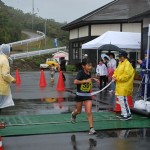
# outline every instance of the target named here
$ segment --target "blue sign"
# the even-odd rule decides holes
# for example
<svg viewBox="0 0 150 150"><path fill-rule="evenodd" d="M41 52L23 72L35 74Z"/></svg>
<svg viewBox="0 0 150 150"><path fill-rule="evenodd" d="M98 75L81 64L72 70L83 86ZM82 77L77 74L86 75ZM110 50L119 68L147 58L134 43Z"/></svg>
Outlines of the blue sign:
<svg viewBox="0 0 150 150"><path fill-rule="evenodd" d="M56 37L54 40L54 43L55 47L58 47L58 41Z"/></svg>

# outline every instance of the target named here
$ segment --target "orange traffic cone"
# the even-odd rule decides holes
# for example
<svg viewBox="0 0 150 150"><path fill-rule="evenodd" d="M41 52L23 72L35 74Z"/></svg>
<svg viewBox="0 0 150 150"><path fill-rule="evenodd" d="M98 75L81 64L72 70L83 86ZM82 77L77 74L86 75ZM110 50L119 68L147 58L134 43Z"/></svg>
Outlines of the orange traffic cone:
<svg viewBox="0 0 150 150"><path fill-rule="evenodd" d="M46 87L47 83L46 82L45 75L43 70L41 70L40 80L39 85L41 87Z"/></svg>
<svg viewBox="0 0 150 150"><path fill-rule="evenodd" d="M121 110L120 104L118 98L116 98L116 105L114 109L115 112L120 112Z"/></svg>
<svg viewBox="0 0 150 150"><path fill-rule="evenodd" d="M0 135L0 150L3 150L2 143L2 137Z"/></svg>
<svg viewBox="0 0 150 150"><path fill-rule="evenodd" d="M132 96L127 96L127 97L129 108L133 108L133 105Z"/></svg>
<svg viewBox="0 0 150 150"><path fill-rule="evenodd" d="M59 76L59 77L56 89L58 91L64 91L65 89L64 81L62 71L60 71Z"/></svg>
<svg viewBox="0 0 150 150"><path fill-rule="evenodd" d="M20 75L18 69L16 69L16 84L20 84L21 82Z"/></svg>

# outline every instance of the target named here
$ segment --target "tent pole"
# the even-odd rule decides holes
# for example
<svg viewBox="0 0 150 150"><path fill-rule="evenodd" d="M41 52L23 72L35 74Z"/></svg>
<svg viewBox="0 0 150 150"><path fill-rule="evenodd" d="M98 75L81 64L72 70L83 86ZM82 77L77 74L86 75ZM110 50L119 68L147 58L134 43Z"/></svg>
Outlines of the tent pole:
<svg viewBox="0 0 150 150"><path fill-rule="evenodd" d="M82 61L82 47L81 49L81 63Z"/></svg>
<svg viewBox="0 0 150 150"><path fill-rule="evenodd" d="M149 23L148 37L147 51L147 55L146 68L145 80L145 84L144 97L145 102L147 99L147 91L148 93L147 89L148 77L148 72L149 70L148 69L149 65L148 67L149 61L149 52L150 54L149 49L150 45L149 47L150 41L150 25Z"/></svg>
<svg viewBox="0 0 150 150"><path fill-rule="evenodd" d="M137 59L138 61L138 52L136 50L136 61ZM136 62L135 67L136 69L137 66L137 60Z"/></svg>
<svg viewBox="0 0 150 150"><path fill-rule="evenodd" d="M98 48L97 50L97 65L98 63Z"/></svg>

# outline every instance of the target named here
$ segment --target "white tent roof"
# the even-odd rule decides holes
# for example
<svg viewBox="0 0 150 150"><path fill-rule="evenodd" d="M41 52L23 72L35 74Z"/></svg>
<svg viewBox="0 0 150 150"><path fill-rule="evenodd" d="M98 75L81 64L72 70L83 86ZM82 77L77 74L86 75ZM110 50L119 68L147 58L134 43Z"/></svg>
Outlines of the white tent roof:
<svg viewBox="0 0 150 150"><path fill-rule="evenodd" d="M117 46L122 49L134 49L139 50L141 47L141 33L124 32L108 31L106 32L100 36L91 41L88 42L84 44L82 44L82 49L97 49L101 46L105 44L110 44L110 43Z"/></svg>

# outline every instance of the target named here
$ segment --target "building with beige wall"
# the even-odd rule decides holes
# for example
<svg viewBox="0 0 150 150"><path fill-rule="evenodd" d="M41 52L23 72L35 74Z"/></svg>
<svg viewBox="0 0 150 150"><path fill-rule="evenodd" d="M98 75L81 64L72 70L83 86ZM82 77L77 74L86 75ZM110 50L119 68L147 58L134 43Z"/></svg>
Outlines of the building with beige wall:
<svg viewBox="0 0 150 150"><path fill-rule="evenodd" d="M141 46L141 53L143 56L143 52L147 47L147 38L148 26L150 23L150 4L148 0L115 0L110 3L91 12L73 21L62 27L63 30L69 31L69 63L74 64L81 61L81 45L99 36L108 31L133 32L137 32L142 33L141 40L142 41ZM89 58L92 59L95 64L96 55L96 51L86 50L86 54L88 54ZM134 53L130 53L130 57L134 59Z"/></svg>

